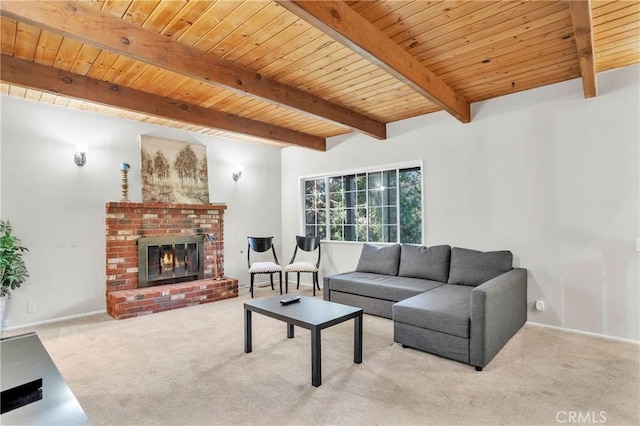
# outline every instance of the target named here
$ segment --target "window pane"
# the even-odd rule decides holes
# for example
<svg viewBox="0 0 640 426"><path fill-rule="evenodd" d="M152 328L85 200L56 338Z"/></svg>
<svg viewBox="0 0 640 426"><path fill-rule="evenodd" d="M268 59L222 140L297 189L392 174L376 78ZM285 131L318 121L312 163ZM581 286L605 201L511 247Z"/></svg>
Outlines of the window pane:
<svg viewBox="0 0 640 426"><path fill-rule="evenodd" d="M368 235L369 241L374 242L382 242L382 226L380 225L372 225L374 226L369 226L368 231Z"/></svg>
<svg viewBox="0 0 640 426"><path fill-rule="evenodd" d="M317 224L322 225L323 225L326 223L326 219L327 215L326 210L322 209L324 210L318 210L317 213Z"/></svg>
<svg viewBox="0 0 640 426"><path fill-rule="evenodd" d="M305 228L305 234L307 237L311 237L315 236L316 228L315 226L311 225L307 225Z"/></svg>
<svg viewBox="0 0 640 426"><path fill-rule="evenodd" d="M330 177L329 182L330 192L339 192L343 191L343 184L342 177Z"/></svg>
<svg viewBox="0 0 640 426"><path fill-rule="evenodd" d="M396 225L397 223L397 210L395 206L391 207L389 207L385 210L387 210L387 224L392 225Z"/></svg>
<svg viewBox="0 0 640 426"><path fill-rule="evenodd" d="M343 193L339 192L337 193L331 193L330 195L330 199L331 207L333 208L338 207L342 207L343 205Z"/></svg>
<svg viewBox="0 0 640 426"><path fill-rule="evenodd" d="M397 242L397 227L395 226L388 226L387 229L387 242Z"/></svg>
<svg viewBox="0 0 640 426"><path fill-rule="evenodd" d="M332 225L331 228L331 240L343 241L343 229L341 225Z"/></svg>
<svg viewBox="0 0 640 426"><path fill-rule="evenodd" d="M316 233L317 232L316 236L318 236L322 238L322 239L326 239L327 238L326 231L326 226L319 226L318 225Z"/></svg>
<svg viewBox="0 0 640 426"><path fill-rule="evenodd" d="M386 171L383 173L384 177L384 185L388 187L396 187L396 170L389 170L391 171Z"/></svg>
<svg viewBox="0 0 640 426"><path fill-rule="evenodd" d="M376 172L374 173L369 173L368 176L368 187L370 190L373 189L379 189L379 188L382 184L382 173L380 172Z"/></svg>
<svg viewBox="0 0 640 426"><path fill-rule="evenodd" d="M362 191L367 189L366 184L366 174L362 173L364 174L358 174L357 177L357 189L358 191Z"/></svg>
<svg viewBox="0 0 640 426"><path fill-rule="evenodd" d="M349 224L355 224L356 222L356 214L355 209L351 208L347 208L346 210L345 208L345 219L344 223Z"/></svg>
<svg viewBox="0 0 640 426"><path fill-rule="evenodd" d="M351 207L355 206L356 202L356 192L352 191L348 192L345 192L345 206L347 207Z"/></svg>
<svg viewBox="0 0 640 426"><path fill-rule="evenodd" d="M381 191L377 190L370 190L369 193L369 206L380 206L382 203Z"/></svg>
<svg viewBox="0 0 640 426"><path fill-rule="evenodd" d="M307 180L309 181L305 181L305 194L311 194L314 192L315 182L314 180Z"/></svg>
<svg viewBox="0 0 640 426"><path fill-rule="evenodd" d="M316 198L315 203L316 201L316 208L319 209L325 209L326 207L326 198L325 194L319 194Z"/></svg>
<svg viewBox="0 0 640 426"><path fill-rule="evenodd" d="M365 206L367 201L366 191L358 191L357 194L356 204L359 206Z"/></svg>
<svg viewBox="0 0 640 426"><path fill-rule="evenodd" d="M356 175L346 175L348 176L344 176L344 191L352 191L356 190Z"/></svg>
<svg viewBox="0 0 640 426"><path fill-rule="evenodd" d="M315 224L316 222L316 214L315 210L307 210L305 216L305 223L308 224Z"/></svg>
<svg viewBox="0 0 640 426"><path fill-rule="evenodd" d="M305 209L311 209L315 208L314 196L312 195L306 195L305 198Z"/></svg>
<svg viewBox="0 0 640 426"><path fill-rule="evenodd" d="M355 226L351 225L345 225L344 228L344 240L347 241L356 241L356 237Z"/></svg>
<svg viewBox="0 0 640 426"><path fill-rule="evenodd" d="M340 224L340 225L344 223L344 210L342 209L331 209L330 212L330 223L333 224Z"/></svg>
<svg viewBox="0 0 640 426"><path fill-rule="evenodd" d="M397 205L397 193L396 188L392 188L394 189L388 189L385 191L385 195L386 205L395 206Z"/></svg>
<svg viewBox="0 0 640 426"><path fill-rule="evenodd" d="M356 227L357 241L367 241L367 226L365 225L357 225Z"/></svg>
<svg viewBox="0 0 640 426"><path fill-rule="evenodd" d="M377 207L379 208L370 208L369 211L369 223L370 225L377 224L381 224L383 223L382 218L382 208Z"/></svg>

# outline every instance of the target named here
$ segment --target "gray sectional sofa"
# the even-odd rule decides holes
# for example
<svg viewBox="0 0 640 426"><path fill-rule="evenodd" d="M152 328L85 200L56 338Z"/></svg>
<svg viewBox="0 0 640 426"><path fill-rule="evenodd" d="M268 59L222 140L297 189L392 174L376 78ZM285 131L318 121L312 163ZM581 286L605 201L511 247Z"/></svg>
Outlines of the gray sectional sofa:
<svg viewBox="0 0 640 426"><path fill-rule="evenodd" d="M409 244L381 246L365 243L355 271L324 277L323 299L363 308L366 313L393 319L394 325L394 341L407 346L473 365L478 370L482 370L527 320L527 274L525 269L512 267L513 254L508 251L483 252L444 245L428 247Z"/></svg>

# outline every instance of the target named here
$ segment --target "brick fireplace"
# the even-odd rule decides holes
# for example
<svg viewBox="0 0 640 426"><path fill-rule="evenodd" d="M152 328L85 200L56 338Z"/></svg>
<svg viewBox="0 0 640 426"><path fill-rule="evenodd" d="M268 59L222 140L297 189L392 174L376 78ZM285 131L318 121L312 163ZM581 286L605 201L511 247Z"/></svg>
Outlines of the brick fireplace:
<svg viewBox="0 0 640 426"><path fill-rule="evenodd" d="M116 319L129 318L238 296L238 280L224 276L224 215L226 204L207 204L203 205L183 204L111 202L106 204L106 288L107 312ZM196 240L203 246L198 258L200 272L198 276L158 280L145 287L139 286L139 257L142 253L138 241L160 241L160 247L179 247L183 244L187 246ZM184 250L177 250L185 260Z"/></svg>

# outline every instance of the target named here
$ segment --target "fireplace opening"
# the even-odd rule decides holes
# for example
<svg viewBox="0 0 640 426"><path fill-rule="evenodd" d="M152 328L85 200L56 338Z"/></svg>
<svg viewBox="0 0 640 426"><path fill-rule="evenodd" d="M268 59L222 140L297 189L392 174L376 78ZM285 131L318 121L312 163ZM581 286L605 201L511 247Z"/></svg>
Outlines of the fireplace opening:
<svg viewBox="0 0 640 426"><path fill-rule="evenodd" d="M204 236L190 236L183 237L140 238L138 242L139 262L138 275L139 287L147 287L196 280L204 278Z"/></svg>

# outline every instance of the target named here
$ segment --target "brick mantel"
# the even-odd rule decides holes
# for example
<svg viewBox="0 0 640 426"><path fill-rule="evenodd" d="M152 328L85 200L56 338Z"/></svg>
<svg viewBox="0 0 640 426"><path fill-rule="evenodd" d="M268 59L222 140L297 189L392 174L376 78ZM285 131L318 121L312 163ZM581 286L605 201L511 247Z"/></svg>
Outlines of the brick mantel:
<svg viewBox="0 0 640 426"><path fill-rule="evenodd" d="M225 204L183 204L108 202L106 206L106 282L107 310L110 315L118 319L151 313L238 296L237 280L224 277L224 213L227 208ZM138 289L138 239L142 237L158 237L204 235L213 234L216 238L214 242L206 241L204 251L204 280ZM222 279L215 279L214 270Z"/></svg>

